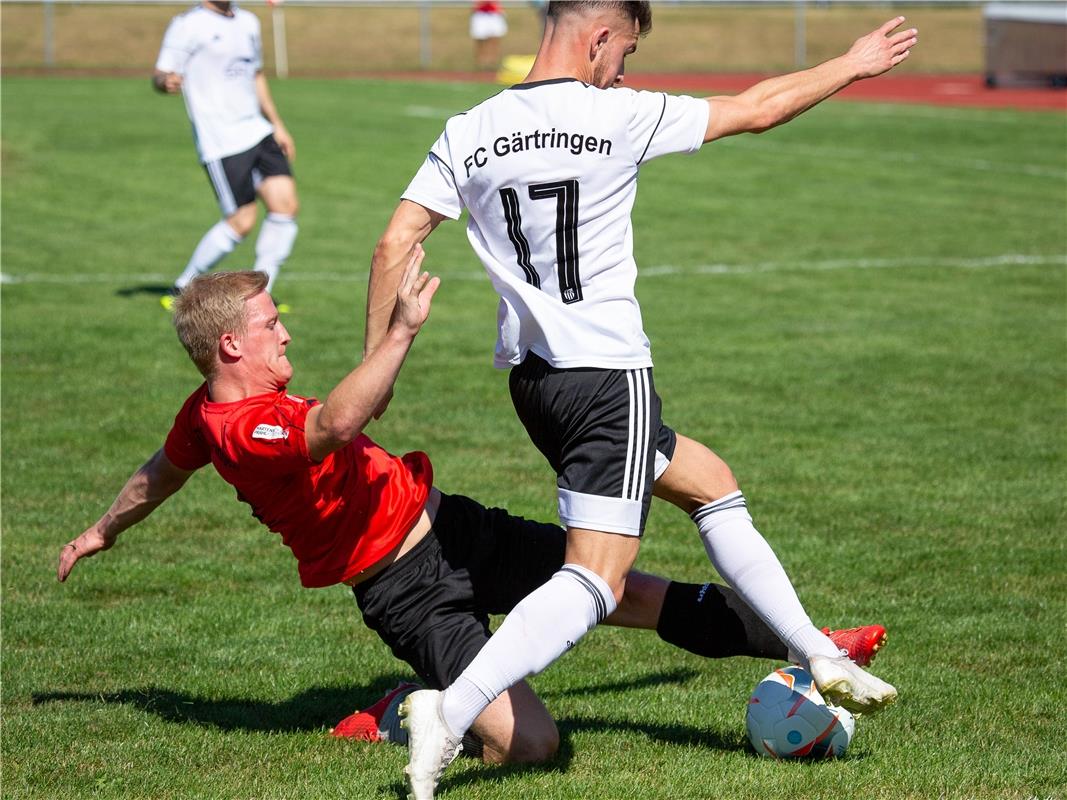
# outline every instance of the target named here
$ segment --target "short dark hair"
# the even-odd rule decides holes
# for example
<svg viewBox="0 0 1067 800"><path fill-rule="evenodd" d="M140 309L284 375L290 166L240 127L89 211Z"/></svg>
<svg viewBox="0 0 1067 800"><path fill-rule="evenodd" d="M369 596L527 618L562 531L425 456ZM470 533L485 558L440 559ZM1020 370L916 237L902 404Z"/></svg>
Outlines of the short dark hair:
<svg viewBox="0 0 1067 800"><path fill-rule="evenodd" d="M591 11L615 10L638 22L640 35L646 35L652 28L652 14L651 3L647 0L643 1L611 0L552 0L548 5L547 16L555 20L567 13L583 13Z"/></svg>

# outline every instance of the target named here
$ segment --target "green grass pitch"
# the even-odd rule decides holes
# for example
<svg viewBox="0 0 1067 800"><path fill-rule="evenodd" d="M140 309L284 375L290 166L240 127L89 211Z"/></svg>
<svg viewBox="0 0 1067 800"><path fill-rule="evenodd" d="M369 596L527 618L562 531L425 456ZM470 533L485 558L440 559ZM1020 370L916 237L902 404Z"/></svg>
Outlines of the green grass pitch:
<svg viewBox="0 0 1067 800"><path fill-rule="evenodd" d="M547 767L493 769L462 759L445 774L443 798L1017 798L1065 796L1065 464L1067 408L1067 155L1063 114L831 103L774 132L716 143L693 157L668 157L643 168L635 220L638 285L668 423L720 451L738 475L760 527L782 558L816 623L838 626L880 620L891 633L874 671L899 686L901 701L879 718L861 719L848 757L834 763L776 764L749 754L743 730L744 700L772 663L752 660L706 661L673 650L649 633L601 629L532 682L561 724L563 753ZM363 625L346 589L301 590L291 557L208 469L109 552L78 566L66 586L54 582L57 550L105 509L129 473L160 445L179 404L199 382L149 287L170 283L217 213L191 144L181 101L151 93L148 81L5 79L3 83L2 489L3 796L15 798L397 798L406 754L400 748L335 742L324 731L409 673ZM296 391L323 396L360 354L366 277L372 246L446 115L472 106L495 87L307 80L276 83L274 93L298 144L301 234L276 290L289 305ZM444 278L430 321L413 349L388 416L368 431L391 451L428 450L439 486L537 518L554 519L553 478L513 417L504 375L490 368L496 302L456 223L430 238L427 267ZM712 575L688 519L670 507L654 508L638 566L696 582ZM252 263L251 240L226 262L238 269Z"/></svg>

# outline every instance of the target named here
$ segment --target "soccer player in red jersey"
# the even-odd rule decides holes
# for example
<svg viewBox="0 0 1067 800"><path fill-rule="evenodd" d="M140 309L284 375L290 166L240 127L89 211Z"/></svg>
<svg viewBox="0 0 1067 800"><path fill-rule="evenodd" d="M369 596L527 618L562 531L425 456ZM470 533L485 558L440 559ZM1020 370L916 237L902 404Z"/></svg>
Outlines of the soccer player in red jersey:
<svg viewBox="0 0 1067 800"><path fill-rule="evenodd" d="M285 352L291 339L266 289L267 276L260 272L217 272L198 277L176 298L174 322L180 339L206 380L183 404L161 449L131 476L106 514L60 550L57 578L65 582L78 561L111 547L120 533L144 519L200 469L209 463L295 555L303 586L351 585L364 620L429 687L444 688L462 672L489 638L488 614L505 612L559 569L564 557L565 532L557 526L533 522L433 488L433 469L425 452L392 456L361 432L390 391L414 338L426 321L439 280L420 271L424 253L419 246L408 261L384 342L332 390L323 403L287 392L294 370ZM787 648L730 589L712 584L690 586L634 572L623 601L608 623L657 630L663 640L708 657L746 655L785 660ZM555 752L559 737L551 716L529 686L522 681L500 696L476 721L464 746L489 762L545 760Z"/></svg>

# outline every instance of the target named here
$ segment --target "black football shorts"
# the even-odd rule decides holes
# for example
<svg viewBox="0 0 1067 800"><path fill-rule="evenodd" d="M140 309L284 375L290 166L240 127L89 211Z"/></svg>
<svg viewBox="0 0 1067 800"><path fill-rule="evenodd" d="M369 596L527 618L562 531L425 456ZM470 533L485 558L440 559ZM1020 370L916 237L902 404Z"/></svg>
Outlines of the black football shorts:
<svg viewBox="0 0 1067 800"><path fill-rule="evenodd" d="M506 614L527 595L548 580L564 563L566 534L559 526L530 521L499 509L487 509L471 499L456 495L443 495L430 533L402 558L377 575L352 588L366 625L376 632L398 658L408 663L428 688L441 689L451 685L490 638L489 614Z"/></svg>
<svg viewBox="0 0 1067 800"><path fill-rule="evenodd" d="M262 180L267 177L292 174L290 164L271 134L249 150L214 161L204 163L204 167L216 195L220 209L225 217L229 217L240 207L255 201L258 187Z"/></svg>
<svg viewBox="0 0 1067 800"><path fill-rule="evenodd" d="M509 380L513 404L532 441L556 470L560 518L564 526L637 536L642 535L651 501L653 483L673 458L677 435L661 421L661 402L655 391L651 368L635 369L557 368L530 352L520 365L512 368Z"/></svg>

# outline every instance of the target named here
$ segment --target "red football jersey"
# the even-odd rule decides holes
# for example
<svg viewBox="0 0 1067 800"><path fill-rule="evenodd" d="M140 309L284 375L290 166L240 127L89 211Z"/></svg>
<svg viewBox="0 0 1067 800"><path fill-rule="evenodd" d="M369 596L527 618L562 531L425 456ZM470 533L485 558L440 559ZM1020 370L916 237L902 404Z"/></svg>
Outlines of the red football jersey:
<svg viewBox="0 0 1067 800"><path fill-rule="evenodd" d="M253 515L271 530L280 534L299 562L300 580L305 587L321 587L347 581L391 551L417 521L432 485L432 467L426 454L418 451L396 458L363 435L316 463L309 455L304 431L306 416L317 400L287 394L285 390L228 403L210 402L205 383L188 398L175 420L164 447L165 455L180 469L193 470L212 462L221 477L236 488L239 499L251 505Z"/></svg>

